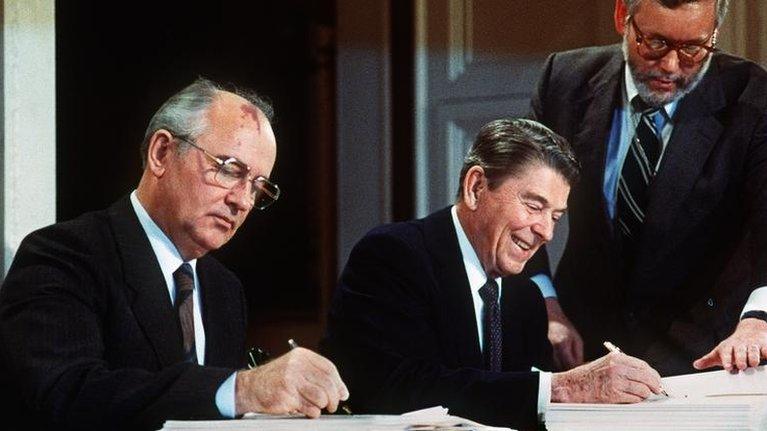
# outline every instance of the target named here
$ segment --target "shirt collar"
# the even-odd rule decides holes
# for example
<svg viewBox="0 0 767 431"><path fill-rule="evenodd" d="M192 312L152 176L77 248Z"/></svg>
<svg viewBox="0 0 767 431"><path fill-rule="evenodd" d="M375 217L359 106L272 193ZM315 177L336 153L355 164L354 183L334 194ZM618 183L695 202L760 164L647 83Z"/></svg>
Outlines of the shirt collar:
<svg viewBox="0 0 767 431"><path fill-rule="evenodd" d="M136 189L130 195L131 203L140 223L150 242L151 246L159 264L168 287L174 286L173 278L173 274L184 261L181 256L176 247L168 237L153 220L138 199ZM196 273L196 258L187 262L192 266L193 271Z"/></svg>
<svg viewBox="0 0 767 431"><path fill-rule="evenodd" d="M488 278L473 247L470 242L458 218L455 204L451 209L451 214L453 223L457 236L462 258L466 271L471 291L476 292L487 282ZM502 279L499 277L495 279L498 286L501 286Z"/></svg>
<svg viewBox="0 0 767 431"><path fill-rule="evenodd" d="M637 87L627 63L624 68L624 78L626 99L624 101L624 107L631 112L631 102L638 94ZM668 119L672 118L679 101L678 99L664 105L664 110Z"/></svg>

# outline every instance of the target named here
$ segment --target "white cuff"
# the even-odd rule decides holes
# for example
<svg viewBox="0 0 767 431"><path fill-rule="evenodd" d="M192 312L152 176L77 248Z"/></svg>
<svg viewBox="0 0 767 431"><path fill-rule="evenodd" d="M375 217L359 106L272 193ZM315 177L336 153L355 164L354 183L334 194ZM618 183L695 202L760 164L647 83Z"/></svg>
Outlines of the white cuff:
<svg viewBox="0 0 767 431"><path fill-rule="evenodd" d="M541 293L544 298L556 298L557 294L552 281L548 274L540 273L530 278L531 282L532 281L538 286Z"/></svg>
<svg viewBox="0 0 767 431"><path fill-rule="evenodd" d="M235 389L236 383L236 372L230 375L219 387L215 395L215 403L221 415L226 418L234 418L236 415L236 393Z"/></svg>
<svg viewBox="0 0 767 431"><path fill-rule="evenodd" d="M539 422L544 422L546 413L550 404L551 396L551 388L552 372L539 371L539 376L538 400L537 407L538 418Z"/></svg>
<svg viewBox="0 0 767 431"><path fill-rule="evenodd" d="M763 286L756 289L750 294L749 298L744 307L741 313L741 318L744 313L748 311L763 311L767 312L767 286Z"/></svg>

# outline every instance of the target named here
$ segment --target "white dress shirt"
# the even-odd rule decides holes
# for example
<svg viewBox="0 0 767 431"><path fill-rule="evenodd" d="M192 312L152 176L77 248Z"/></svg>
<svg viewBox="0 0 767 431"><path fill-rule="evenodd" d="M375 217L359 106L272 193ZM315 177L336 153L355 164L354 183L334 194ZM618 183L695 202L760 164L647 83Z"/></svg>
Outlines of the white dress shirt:
<svg viewBox="0 0 767 431"><path fill-rule="evenodd" d="M457 216L457 211L455 205L451 209L452 220L454 225L471 291L475 315L480 350L483 351L483 339L484 329L482 323L482 310L483 302L479 294L480 288L487 282L488 278L474 249L464 231ZM551 394L551 372L539 371L539 381L537 411L539 418L544 415L550 402ZM502 283L502 278L495 278L496 283L500 287L498 300L500 306L500 300L503 294Z"/></svg>

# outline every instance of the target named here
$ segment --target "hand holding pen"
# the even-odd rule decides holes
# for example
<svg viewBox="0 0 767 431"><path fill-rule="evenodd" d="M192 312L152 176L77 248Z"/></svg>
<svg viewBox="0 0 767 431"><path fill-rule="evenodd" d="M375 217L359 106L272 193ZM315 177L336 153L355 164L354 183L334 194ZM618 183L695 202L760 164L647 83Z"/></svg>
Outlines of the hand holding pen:
<svg viewBox="0 0 767 431"><path fill-rule="evenodd" d="M274 414L285 414L297 412L311 418L319 417L323 408L332 413L336 411L340 401L348 399L349 393L336 368L329 360L314 352L296 346L287 353L266 363L258 363L259 359L254 350L249 351L249 359L258 367L238 372L236 378L236 413L256 412Z"/></svg>
<svg viewBox="0 0 767 431"><path fill-rule="evenodd" d="M603 345L608 351L608 352L615 353L622 353L621 349L609 341L605 341L604 340ZM668 393L661 386L660 389L660 393L665 396L669 397Z"/></svg>
<svg viewBox="0 0 767 431"><path fill-rule="evenodd" d="M646 399L653 394L662 394L661 380L660 375L644 361L622 353L613 345L609 344L612 348L610 353L593 361L564 372L552 374L552 402L589 403L635 403Z"/></svg>

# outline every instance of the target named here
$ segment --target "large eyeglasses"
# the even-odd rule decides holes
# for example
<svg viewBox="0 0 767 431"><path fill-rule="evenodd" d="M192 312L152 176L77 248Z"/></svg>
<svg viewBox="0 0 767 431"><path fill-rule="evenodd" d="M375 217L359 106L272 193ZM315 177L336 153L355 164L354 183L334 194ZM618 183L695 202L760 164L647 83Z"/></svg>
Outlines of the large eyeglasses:
<svg viewBox="0 0 767 431"><path fill-rule="evenodd" d="M707 58L709 54L717 51L716 44L717 40L718 29L715 29L711 35L704 41L699 43L691 42L675 42L667 40L663 38L645 36L637 26L632 16L629 19L635 33L637 50L640 56L648 60L655 60L665 57L669 51L674 50L676 51L680 63L686 67L691 67L701 62ZM710 41L712 45L706 45Z"/></svg>
<svg viewBox="0 0 767 431"><path fill-rule="evenodd" d="M252 206L260 210L267 208L279 198L280 194L280 190L277 184L273 183L263 176L250 177L250 167L233 157L225 156L218 157L213 155L203 148L197 145L190 139L171 132L177 139L200 151L216 165L217 169L214 177L214 181L223 188L232 189L239 186L250 187L248 195Z"/></svg>

